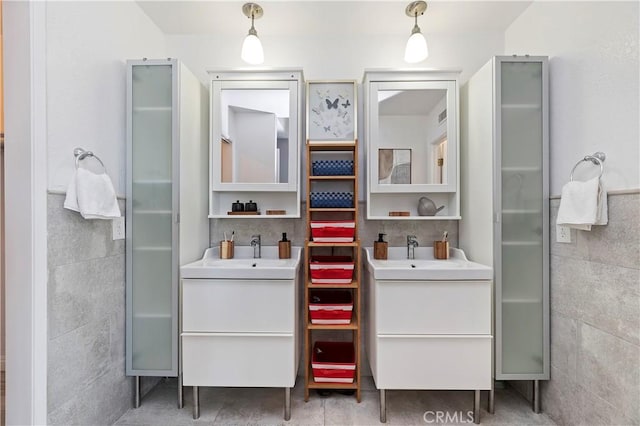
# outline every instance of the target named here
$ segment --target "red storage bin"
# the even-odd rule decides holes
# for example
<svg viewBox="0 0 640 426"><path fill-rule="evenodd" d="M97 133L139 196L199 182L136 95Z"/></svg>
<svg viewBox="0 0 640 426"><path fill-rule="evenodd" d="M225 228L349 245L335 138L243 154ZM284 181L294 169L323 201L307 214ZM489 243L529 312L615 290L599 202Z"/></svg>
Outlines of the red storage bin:
<svg viewBox="0 0 640 426"><path fill-rule="evenodd" d="M323 342L319 341L314 343L312 358L312 369L314 381L318 383L353 383L355 375L355 352L353 342Z"/></svg>
<svg viewBox="0 0 640 426"><path fill-rule="evenodd" d="M353 277L353 273L355 264L349 256L315 256L311 258L310 266L311 282L314 284L351 284Z"/></svg>
<svg viewBox="0 0 640 426"><path fill-rule="evenodd" d="M311 322L313 324L350 324L353 308L353 299L350 291L340 290L311 290L309 307Z"/></svg>
<svg viewBox="0 0 640 426"><path fill-rule="evenodd" d="M355 233L355 221L311 221L311 231L313 242L327 242L336 243L353 242Z"/></svg>

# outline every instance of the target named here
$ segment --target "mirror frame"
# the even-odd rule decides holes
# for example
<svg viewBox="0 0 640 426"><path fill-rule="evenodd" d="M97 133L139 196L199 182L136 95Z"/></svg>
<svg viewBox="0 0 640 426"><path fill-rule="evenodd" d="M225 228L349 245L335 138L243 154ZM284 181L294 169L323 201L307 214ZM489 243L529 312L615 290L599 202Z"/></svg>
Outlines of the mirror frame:
<svg viewBox="0 0 640 426"><path fill-rule="evenodd" d="M405 75L401 72L390 74L390 78L371 80L368 87L369 97L367 106L368 130L368 178L370 193L417 193L454 192L458 191L459 146L458 117L458 91L457 76L452 76L448 78L435 75L431 78L419 77L410 73ZM419 183L415 184L379 184L378 179L378 149L390 148L379 144L379 135L378 92L384 90L427 90L430 89L446 89L447 131L447 168L446 183L440 184ZM399 77L410 81L398 80ZM395 147L401 149L406 147Z"/></svg>
<svg viewBox="0 0 640 426"><path fill-rule="evenodd" d="M211 191L235 191L282 192L297 192L300 184L299 165L298 161L300 153L301 131L301 106L299 88L301 76L291 72L239 72L215 73L211 74L210 115L210 173ZM221 161L220 141L222 133L222 127L220 110L221 102L221 91L227 89L247 90L254 89L284 89L289 90L289 134L290 148L288 154L288 183L244 183L222 182L219 165Z"/></svg>

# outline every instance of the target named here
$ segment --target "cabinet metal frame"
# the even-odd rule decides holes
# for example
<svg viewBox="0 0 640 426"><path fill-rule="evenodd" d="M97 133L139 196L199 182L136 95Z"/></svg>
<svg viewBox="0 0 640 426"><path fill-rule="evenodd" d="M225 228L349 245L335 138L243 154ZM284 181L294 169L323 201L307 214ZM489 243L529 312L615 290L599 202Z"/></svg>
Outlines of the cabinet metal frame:
<svg viewBox="0 0 640 426"><path fill-rule="evenodd" d="M493 61L493 81L494 85L493 96L493 102L495 122L493 143L494 163L493 183L494 191L493 209L494 213L494 254L495 292L496 296L495 309L495 379L500 380L550 380L550 340L549 277L549 126L549 101L548 58L544 56L496 56ZM529 62L542 64L542 103L541 107L542 127L542 181L543 189L542 193L543 203L542 213L543 221L542 238L543 252L542 314L543 326L543 371L539 373L503 373L502 368L502 290L503 283L502 274L502 221L501 217L502 201L502 132L502 111L501 64L510 62L515 63Z"/></svg>
<svg viewBox="0 0 640 426"><path fill-rule="evenodd" d="M126 115L127 119L126 184L126 223L132 223L134 211L133 200L133 179L132 175L133 165L133 125L132 121L133 113L132 94L133 90L132 71L135 66L171 66L172 94L171 132L172 144L172 180L171 184L172 196L172 242L171 253L172 263L171 267L172 283L171 289L172 299L171 316L172 340L172 367L168 370L142 370L133 368L131 350L133 342L133 332L132 328L133 314L133 306L130 302L133 296L133 269L133 249L132 231L127 228L126 237L126 356L126 376L153 376L174 377L178 376L178 296L179 254L177 248L179 237L179 230L178 223L179 219L180 181L179 171L180 159L179 134L179 121L177 104L179 100L179 76L180 68L176 59L164 60L127 60L127 96Z"/></svg>

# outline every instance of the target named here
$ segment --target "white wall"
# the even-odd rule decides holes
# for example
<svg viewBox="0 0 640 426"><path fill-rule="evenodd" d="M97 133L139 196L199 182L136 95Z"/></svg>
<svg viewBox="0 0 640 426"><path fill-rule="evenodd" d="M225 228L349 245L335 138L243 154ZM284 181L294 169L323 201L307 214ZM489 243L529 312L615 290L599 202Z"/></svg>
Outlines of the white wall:
<svg viewBox="0 0 640 426"><path fill-rule="evenodd" d="M286 37L260 35L265 52L265 62L259 68L282 67L302 68L305 80L353 79L361 82L365 68L409 68L403 59L407 36L361 34L344 37L339 34L306 35L301 33ZM459 33L455 35L427 34L430 54L427 60L412 67L423 69L461 69L461 85L491 57L504 52L504 33L500 31L489 32ZM247 64L241 60L240 53L243 37L231 36L167 35L167 55L180 59L208 86L207 69L247 68ZM362 201L365 197L366 165L364 161L364 131L361 95L359 99L358 136L360 143L361 175L359 197ZM307 172L301 150L302 176ZM301 195L304 200L306 183L303 179ZM358 20L354 25L361 25Z"/></svg>
<svg viewBox="0 0 640 426"><path fill-rule="evenodd" d="M572 167L583 156L600 150L606 153L604 182L607 190L640 188L639 163L640 159L639 114L639 63L638 54L639 2L605 2L534 2L505 32L505 54L549 55L550 59L550 189L552 195L559 195L562 187L568 180ZM583 172L590 173L589 166L585 163Z"/></svg>
<svg viewBox="0 0 640 426"><path fill-rule="evenodd" d="M94 151L105 164L118 195L123 195L125 191L125 113L126 59L166 58L164 35L134 1L100 2L47 2L47 37L48 177L48 190L65 190L74 168L73 148L80 147Z"/></svg>

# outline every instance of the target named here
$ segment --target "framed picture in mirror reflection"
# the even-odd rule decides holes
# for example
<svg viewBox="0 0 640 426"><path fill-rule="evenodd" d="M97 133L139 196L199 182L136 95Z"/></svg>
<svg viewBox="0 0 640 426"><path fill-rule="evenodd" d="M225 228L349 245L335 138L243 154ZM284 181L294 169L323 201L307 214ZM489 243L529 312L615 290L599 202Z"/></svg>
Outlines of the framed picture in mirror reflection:
<svg viewBox="0 0 640 426"><path fill-rule="evenodd" d="M357 109L357 100L356 81L308 81L307 86L307 140L312 141L354 141L356 137Z"/></svg>
<svg viewBox="0 0 640 426"><path fill-rule="evenodd" d="M378 150L378 184L411 184L411 159L412 149L403 149L383 148Z"/></svg>

